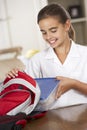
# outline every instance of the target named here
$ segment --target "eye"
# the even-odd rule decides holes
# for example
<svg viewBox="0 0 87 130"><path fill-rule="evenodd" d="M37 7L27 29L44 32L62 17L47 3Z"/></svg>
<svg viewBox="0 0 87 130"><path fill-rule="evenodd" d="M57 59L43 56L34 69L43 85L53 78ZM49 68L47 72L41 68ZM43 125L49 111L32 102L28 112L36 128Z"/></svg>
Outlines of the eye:
<svg viewBox="0 0 87 130"><path fill-rule="evenodd" d="M48 34L44 31L42 31L40 32L44 35Z"/></svg>
<svg viewBox="0 0 87 130"><path fill-rule="evenodd" d="M51 32L53 33L57 32L57 29L52 29Z"/></svg>

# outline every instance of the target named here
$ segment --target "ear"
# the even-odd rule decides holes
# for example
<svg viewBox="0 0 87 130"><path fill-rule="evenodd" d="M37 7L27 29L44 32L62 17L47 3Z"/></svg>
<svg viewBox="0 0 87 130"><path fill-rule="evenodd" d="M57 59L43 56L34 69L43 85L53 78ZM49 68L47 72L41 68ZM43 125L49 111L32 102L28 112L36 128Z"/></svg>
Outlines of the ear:
<svg viewBox="0 0 87 130"><path fill-rule="evenodd" d="M68 19L65 24L65 30L68 31L69 31L71 24L70 20Z"/></svg>

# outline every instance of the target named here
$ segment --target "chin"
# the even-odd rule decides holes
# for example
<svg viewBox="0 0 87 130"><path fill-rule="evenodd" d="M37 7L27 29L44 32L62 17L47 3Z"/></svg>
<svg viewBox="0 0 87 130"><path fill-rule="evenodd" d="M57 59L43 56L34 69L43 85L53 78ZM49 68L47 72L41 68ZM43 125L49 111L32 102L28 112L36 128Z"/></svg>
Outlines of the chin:
<svg viewBox="0 0 87 130"><path fill-rule="evenodd" d="M53 45L51 46L53 49L57 47L57 45Z"/></svg>

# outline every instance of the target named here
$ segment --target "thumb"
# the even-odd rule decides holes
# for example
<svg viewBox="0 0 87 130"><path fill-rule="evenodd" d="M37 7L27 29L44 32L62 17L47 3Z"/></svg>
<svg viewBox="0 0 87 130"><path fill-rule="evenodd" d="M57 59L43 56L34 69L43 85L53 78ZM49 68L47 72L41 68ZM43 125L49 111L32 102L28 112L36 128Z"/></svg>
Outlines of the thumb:
<svg viewBox="0 0 87 130"><path fill-rule="evenodd" d="M61 76L57 76L56 79L59 80L63 80L65 78Z"/></svg>

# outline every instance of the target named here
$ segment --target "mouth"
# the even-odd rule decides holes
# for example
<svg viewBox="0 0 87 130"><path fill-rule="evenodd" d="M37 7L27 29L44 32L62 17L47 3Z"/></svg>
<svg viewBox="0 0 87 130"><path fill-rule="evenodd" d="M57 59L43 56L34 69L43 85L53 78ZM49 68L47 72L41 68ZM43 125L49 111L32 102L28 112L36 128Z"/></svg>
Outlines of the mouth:
<svg viewBox="0 0 87 130"><path fill-rule="evenodd" d="M48 40L48 42L50 45L51 46L57 45L56 44L56 43L58 39L54 39L52 40Z"/></svg>

